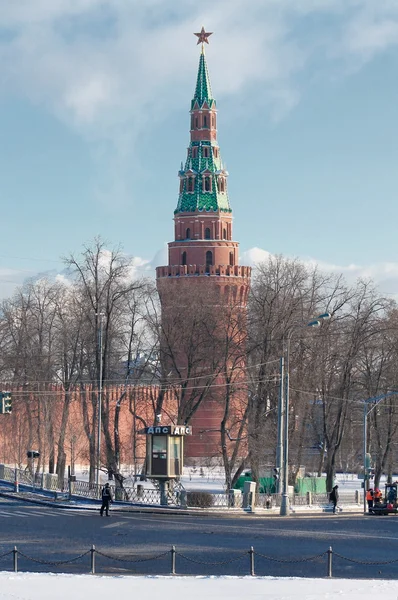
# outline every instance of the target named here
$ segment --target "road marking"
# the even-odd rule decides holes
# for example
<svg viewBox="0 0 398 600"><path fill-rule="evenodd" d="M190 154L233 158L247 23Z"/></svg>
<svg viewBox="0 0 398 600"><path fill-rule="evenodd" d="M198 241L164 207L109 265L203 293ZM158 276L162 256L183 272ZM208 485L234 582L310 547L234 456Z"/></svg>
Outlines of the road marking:
<svg viewBox="0 0 398 600"><path fill-rule="evenodd" d="M113 522L108 525L106 525L102 528L114 528L118 526L124 526L125 524L125 523L121 521L119 522Z"/></svg>
<svg viewBox="0 0 398 600"><path fill-rule="evenodd" d="M13 511L11 512L7 511L3 511L4 514L9 514L10 516L19 517L23 518L29 516L27 513L25 513L18 511Z"/></svg>

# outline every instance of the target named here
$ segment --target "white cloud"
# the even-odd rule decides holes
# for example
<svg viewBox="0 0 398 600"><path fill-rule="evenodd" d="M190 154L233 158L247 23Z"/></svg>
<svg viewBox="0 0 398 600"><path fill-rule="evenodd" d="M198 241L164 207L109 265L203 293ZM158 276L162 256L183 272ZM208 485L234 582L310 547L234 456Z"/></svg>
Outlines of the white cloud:
<svg viewBox="0 0 398 600"><path fill-rule="evenodd" d="M360 265L356 264L340 265L317 260L309 257L299 258L307 266L317 266L321 271L339 274L343 274L350 283L359 278L372 279L377 285L380 293L398 298L398 262L373 263L368 265ZM0 299L11 296L17 287L23 284L26 279L33 277L38 280L42 278L69 285L71 280L66 271L59 272L55 270L37 273L20 271L15 271L11 269L0 269ZM133 257L129 277L133 279L141 277L155 278L155 267L168 264L168 254L167 243L156 252L152 259L140 257ZM265 249L254 247L241 253L240 264L254 267L259 263L268 261L273 255ZM106 266L109 262L110 251L104 250L102 254L101 264Z"/></svg>
<svg viewBox="0 0 398 600"><path fill-rule="evenodd" d="M296 0L253 2L247 11L247 0L220 0L216 3L206 0L198 4L192 0L178 0L172 9L168 0L153 0L138 4L115 0L3 0L0 18L0 30L9 34L0 36L0 56L4 81L3 92L18 93L45 105L86 133L104 138L113 137L122 123L128 122L133 134L139 134L159 113L159 101L170 110L179 91L193 85L192 72L195 64L192 33L204 21L216 34L211 38L212 72L217 83L217 95L247 93L247 86L256 86L257 94L269 102L271 111L291 108L298 100L299 92L293 76L304 68L312 56L324 51L325 59L331 60L337 49L348 56L364 53L368 57L397 42L398 4L387 0ZM329 15L331 31L322 42L330 48L319 46L318 32L309 27L303 34L303 19L319 14Z"/></svg>
<svg viewBox="0 0 398 600"><path fill-rule="evenodd" d="M305 257L300 259L303 263L313 267L317 266L321 271L339 274L343 274L350 283L360 278L373 280L377 285L380 293L398 297L398 262L392 262L374 263L367 265L350 264L346 265L341 265L320 261L314 258ZM273 255L267 251L258 247L254 247L243 252L240 262L242 264L255 267L255 265L268 260Z"/></svg>
<svg viewBox="0 0 398 600"><path fill-rule="evenodd" d="M313 74L328 77L328 67L344 76L381 52L396 44L398 36L398 2L391 0L269 0L249 2L245 0L175 0L146 0L142 3L119 0L0 0L0 93L25 98L44 107L92 141L102 174L98 187L98 201L123 207L127 196L126 185L132 169L141 169L139 150L135 161L132 156L143 135L189 100L187 90L193 90L197 56L193 34L203 23L214 32L208 52L217 99L230 94L237 96L224 112L224 119L234 119L237 111L252 113L259 109L273 120L281 120L300 100L304 81L296 76L310 68L318 71ZM322 26L312 26L317 17L321 18Z"/></svg>

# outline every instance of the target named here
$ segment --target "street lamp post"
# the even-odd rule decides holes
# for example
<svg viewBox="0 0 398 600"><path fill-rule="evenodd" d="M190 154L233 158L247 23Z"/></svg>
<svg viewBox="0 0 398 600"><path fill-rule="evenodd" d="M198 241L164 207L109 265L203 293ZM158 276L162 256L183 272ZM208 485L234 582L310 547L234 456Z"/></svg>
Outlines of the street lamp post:
<svg viewBox="0 0 398 600"><path fill-rule="evenodd" d="M98 342L99 348L99 370L98 393L98 418L97 441L97 473L96 478L97 494L99 494L100 473L101 463L101 437L102 415L102 390L103 368L103 363L102 348L103 344L102 327L103 319L104 315L101 311L101 313L97 313L99 320Z"/></svg>
<svg viewBox="0 0 398 600"><path fill-rule="evenodd" d="M321 314L315 319L305 324L294 325L289 329L287 334L286 355L284 383L281 384L280 405L280 411L282 411L283 431L283 457L282 480L282 494L280 510L280 516L289 516L288 472L289 428L289 395L290 343L293 332L302 327L320 327L321 321L330 319L331 315L327 312Z"/></svg>
<svg viewBox="0 0 398 600"><path fill-rule="evenodd" d="M284 359L283 355L280 359L280 383L278 403L277 437L276 467L276 473L277 477L276 484L276 493L279 494L281 493L281 471L283 463L283 441L284 437L283 428L283 417L282 419L283 411L284 385L285 380L284 375Z"/></svg>

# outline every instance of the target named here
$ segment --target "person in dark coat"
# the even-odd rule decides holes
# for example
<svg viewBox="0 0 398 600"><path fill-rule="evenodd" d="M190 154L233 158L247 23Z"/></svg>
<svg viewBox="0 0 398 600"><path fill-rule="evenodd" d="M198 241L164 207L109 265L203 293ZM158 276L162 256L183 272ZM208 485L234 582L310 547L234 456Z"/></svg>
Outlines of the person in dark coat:
<svg viewBox="0 0 398 600"><path fill-rule="evenodd" d="M332 490L329 496L330 502L332 502L333 506L333 514L335 514L338 501L339 498L338 485L335 485Z"/></svg>
<svg viewBox="0 0 398 600"><path fill-rule="evenodd" d="M114 501L113 500L109 483L106 483L102 490L102 504L100 510L100 515L102 518L103 514L103 513L105 509L106 516L109 517L109 504Z"/></svg>

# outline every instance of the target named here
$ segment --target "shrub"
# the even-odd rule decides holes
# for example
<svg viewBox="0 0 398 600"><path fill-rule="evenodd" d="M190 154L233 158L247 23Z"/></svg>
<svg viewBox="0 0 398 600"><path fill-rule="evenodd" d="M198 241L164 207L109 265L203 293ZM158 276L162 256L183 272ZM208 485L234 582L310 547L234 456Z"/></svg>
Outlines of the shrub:
<svg viewBox="0 0 398 600"><path fill-rule="evenodd" d="M204 491L192 491L187 493L187 506L192 507L206 508L210 508L213 504L214 499L211 493Z"/></svg>

